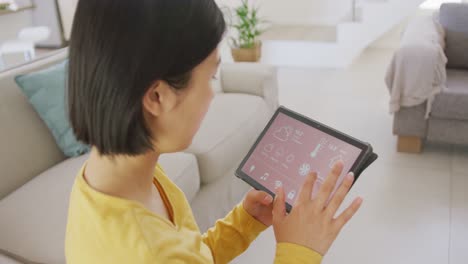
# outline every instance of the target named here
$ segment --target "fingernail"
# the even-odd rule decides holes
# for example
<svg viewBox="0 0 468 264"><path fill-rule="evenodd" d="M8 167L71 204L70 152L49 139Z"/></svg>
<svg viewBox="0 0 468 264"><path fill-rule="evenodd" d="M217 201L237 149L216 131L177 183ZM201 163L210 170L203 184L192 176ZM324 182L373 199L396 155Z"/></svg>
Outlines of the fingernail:
<svg viewBox="0 0 468 264"><path fill-rule="evenodd" d="M268 195L266 195L264 199L265 202L267 203L271 203L273 200L272 196Z"/></svg>
<svg viewBox="0 0 468 264"><path fill-rule="evenodd" d="M278 187L276 191L276 195L279 196L281 196L283 192L282 191L282 187Z"/></svg>
<svg viewBox="0 0 468 264"><path fill-rule="evenodd" d="M357 200L358 205L361 205L363 201L363 198L362 197L358 197Z"/></svg>
<svg viewBox="0 0 468 264"><path fill-rule="evenodd" d="M351 180L350 181L354 179L354 174L355 173L351 172L349 174L348 172L347 179L347 180Z"/></svg>
<svg viewBox="0 0 468 264"><path fill-rule="evenodd" d="M342 160L338 160L337 162L336 160L335 166L339 166L344 165L344 164Z"/></svg>

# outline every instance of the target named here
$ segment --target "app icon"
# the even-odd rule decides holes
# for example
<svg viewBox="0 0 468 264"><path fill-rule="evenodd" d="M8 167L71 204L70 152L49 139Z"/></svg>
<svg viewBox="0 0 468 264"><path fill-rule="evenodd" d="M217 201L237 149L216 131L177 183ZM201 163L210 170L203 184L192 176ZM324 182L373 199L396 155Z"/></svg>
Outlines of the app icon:
<svg viewBox="0 0 468 264"><path fill-rule="evenodd" d="M277 157L279 157L283 156L285 151L283 151L285 150L281 147L277 149L275 153Z"/></svg>
<svg viewBox="0 0 468 264"><path fill-rule="evenodd" d="M273 144L269 144L264 147L264 151L269 152L271 152L273 150L274 146Z"/></svg>
<svg viewBox="0 0 468 264"><path fill-rule="evenodd" d="M274 136L276 138L281 141L288 141L293 132L293 128L289 126L284 126L275 131Z"/></svg>
<svg viewBox="0 0 468 264"><path fill-rule="evenodd" d="M295 132L296 136L300 136L298 137L303 136L304 132L302 130L296 129Z"/></svg>
<svg viewBox="0 0 468 264"><path fill-rule="evenodd" d="M301 176L305 176L308 175L311 169L311 168L310 164L305 163L303 164L299 167L299 173Z"/></svg>
<svg viewBox="0 0 468 264"><path fill-rule="evenodd" d="M322 147L321 143L320 145L319 143L314 150L315 151L311 152L310 156L313 158L317 157L318 153Z"/></svg>
<svg viewBox="0 0 468 264"><path fill-rule="evenodd" d="M329 148L330 150L334 152L339 148L335 145L331 144L330 143Z"/></svg>
<svg viewBox="0 0 468 264"><path fill-rule="evenodd" d="M322 138L319 143L318 143L316 147L310 154L311 157L313 158L317 157L317 156L319 152L327 142L328 141L324 138Z"/></svg>
<svg viewBox="0 0 468 264"><path fill-rule="evenodd" d="M270 176L269 173L265 172L267 173L264 173L263 177L262 175L260 179L264 181L266 181L269 177Z"/></svg>
<svg viewBox="0 0 468 264"><path fill-rule="evenodd" d="M283 186L283 184L280 180L276 180L275 183L275 189L276 189Z"/></svg>
<svg viewBox="0 0 468 264"><path fill-rule="evenodd" d="M343 161L343 156L341 155L339 155L331 159L329 164L329 168L332 169L335 163L339 161Z"/></svg>

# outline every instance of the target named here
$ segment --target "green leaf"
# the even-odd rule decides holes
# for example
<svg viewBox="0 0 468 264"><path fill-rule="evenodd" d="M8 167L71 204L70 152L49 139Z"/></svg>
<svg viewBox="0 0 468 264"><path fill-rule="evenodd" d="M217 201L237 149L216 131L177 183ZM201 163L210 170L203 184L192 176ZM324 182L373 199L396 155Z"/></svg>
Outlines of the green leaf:
<svg viewBox="0 0 468 264"><path fill-rule="evenodd" d="M241 0L241 5L234 9L238 22L236 23L232 23L232 27L237 30L238 35L236 39L232 41L233 45L244 48L251 48L255 46L256 42L256 38L264 32L264 31L259 28L260 24L265 23L266 20L259 17L260 8L253 6L249 6L249 0Z"/></svg>

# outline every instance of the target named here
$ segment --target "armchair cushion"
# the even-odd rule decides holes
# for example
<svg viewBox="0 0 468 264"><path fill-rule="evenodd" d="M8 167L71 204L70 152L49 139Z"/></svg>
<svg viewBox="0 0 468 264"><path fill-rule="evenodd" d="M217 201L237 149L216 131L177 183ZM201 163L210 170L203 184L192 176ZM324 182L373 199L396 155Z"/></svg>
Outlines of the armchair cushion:
<svg viewBox="0 0 468 264"><path fill-rule="evenodd" d="M441 5L440 16L440 22L445 29L446 39L446 48L445 50L448 61L447 67L452 68L461 68L468 69L468 4L449 3Z"/></svg>
<svg viewBox="0 0 468 264"><path fill-rule="evenodd" d="M431 116L437 118L441 119L464 120L468 120L468 71L464 70L460 70L448 69L447 72L447 81L446 86L441 93L437 95L435 99L433 104Z"/></svg>

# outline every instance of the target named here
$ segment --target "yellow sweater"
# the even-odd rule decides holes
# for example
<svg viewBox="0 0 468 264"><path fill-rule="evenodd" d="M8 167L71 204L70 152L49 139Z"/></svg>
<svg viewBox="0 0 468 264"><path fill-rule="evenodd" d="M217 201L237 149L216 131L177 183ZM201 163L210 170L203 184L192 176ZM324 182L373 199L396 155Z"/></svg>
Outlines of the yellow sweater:
<svg viewBox="0 0 468 264"><path fill-rule="evenodd" d="M155 185L159 189L173 221L169 221L151 212L136 202L103 194L91 188L83 177L84 166L80 171L75 181L71 194L67 228L65 253L68 264L124 264L137 263L141 264L168 263L227 263L243 252L249 245L266 227L246 212L241 204L235 207L224 219L220 220L205 234L201 234L193 216L190 206L182 191L167 177L159 165L155 171ZM321 262L321 256L309 249L298 245L280 242L277 246L275 263L305 263L316 264Z"/></svg>

